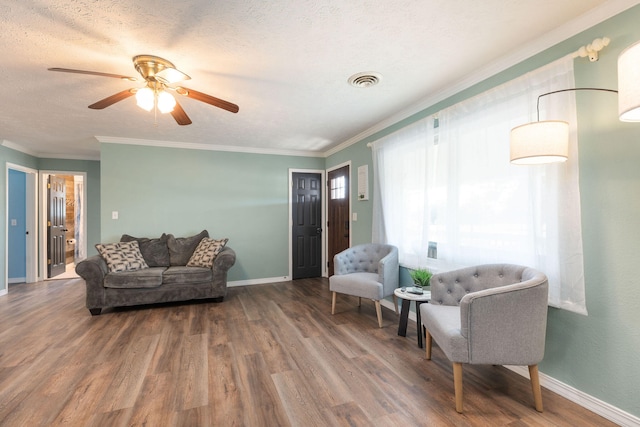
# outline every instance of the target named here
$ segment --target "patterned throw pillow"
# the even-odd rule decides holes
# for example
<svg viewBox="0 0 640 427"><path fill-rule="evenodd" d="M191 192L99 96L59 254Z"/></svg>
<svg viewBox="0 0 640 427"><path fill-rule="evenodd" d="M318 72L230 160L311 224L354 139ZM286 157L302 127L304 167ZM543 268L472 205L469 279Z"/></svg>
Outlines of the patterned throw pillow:
<svg viewBox="0 0 640 427"><path fill-rule="evenodd" d="M96 244L95 246L99 253L105 260L108 266L110 272L134 271L149 268L142 255L137 241L132 241L130 242L123 242L104 244Z"/></svg>
<svg viewBox="0 0 640 427"><path fill-rule="evenodd" d="M213 261L218 254L224 247L228 241L228 238L218 240L205 237L200 242L187 264L187 266L194 267L200 267L211 268L213 265Z"/></svg>

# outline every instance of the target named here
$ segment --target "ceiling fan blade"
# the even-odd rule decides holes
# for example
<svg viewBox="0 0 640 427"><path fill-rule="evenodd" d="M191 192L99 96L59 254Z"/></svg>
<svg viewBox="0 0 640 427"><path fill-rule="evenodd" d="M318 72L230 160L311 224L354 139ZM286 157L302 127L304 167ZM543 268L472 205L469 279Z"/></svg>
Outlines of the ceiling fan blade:
<svg viewBox="0 0 640 427"><path fill-rule="evenodd" d="M134 95L134 91L130 89L122 91L99 101L93 104L88 106L88 108L95 109L103 109L129 97Z"/></svg>
<svg viewBox="0 0 640 427"><path fill-rule="evenodd" d="M174 107L173 111L171 111L171 114L176 121L179 125L188 125L192 123L192 122L180 104L176 101L176 105Z"/></svg>
<svg viewBox="0 0 640 427"><path fill-rule="evenodd" d="M116 74L107 73L82 70L71 69L63 68L48 68L49 71L63 72L72 73L92 75L107 77L118 78L124 80L132 81L136 81L138 78L133 77Z"/></svg>
<svg viewBox="0 0 640 427"><path fill-rule="evenodd" d="M217 107L224 109L233 113L237 113L239 111L239 107L237 105L221 99L184 87L177 87L176 92L180 94L199 101L204 102Z"/></svg>

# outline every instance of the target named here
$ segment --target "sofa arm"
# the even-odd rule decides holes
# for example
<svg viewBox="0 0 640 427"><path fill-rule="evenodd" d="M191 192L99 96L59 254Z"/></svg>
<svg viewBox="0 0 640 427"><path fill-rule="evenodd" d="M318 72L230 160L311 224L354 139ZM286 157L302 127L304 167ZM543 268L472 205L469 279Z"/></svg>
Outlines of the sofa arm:
<svg viewBox="0 0 640 427"><path fill-rule="evenodd" d="M109 270L104 259L101 256L97 255L88 258L78 263L75 269L76 273L84 279L86 284L86 305L88 309L101 308L104 298L104 279Z"/></svg>
<svg viewBox="0 0 640 427"><path fill-rule="evenodd" d="M223 280L226 284L226 276L229 269L235 264L236 258L236 254L234 250L228 246L225 246L219 254L215 258L212 266L214 281Z"/></svg>

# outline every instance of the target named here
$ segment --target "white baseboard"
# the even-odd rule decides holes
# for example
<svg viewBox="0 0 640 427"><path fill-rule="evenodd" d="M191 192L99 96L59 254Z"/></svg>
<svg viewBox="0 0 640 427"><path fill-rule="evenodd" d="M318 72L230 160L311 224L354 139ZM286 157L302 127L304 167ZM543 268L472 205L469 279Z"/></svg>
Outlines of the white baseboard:
<svg viewBox="0 0 640 427"><path fill-rule="evenodd" d="M623 427L640 426L640 418L637 417L601 400L564 383L541 372L539 373L541 386L548 389L573 402ZM528 379L529 379L528 368L523 366L504 366Z"/></svg>
<svg viewBox="0 0 640 427"><path fill-rule="evenodd" d="M255 279L235 281L231 281L227 283L227 287L233 287L253 285L264 284L274 283L292 280L287 276L281 276L277 277L269 278Z"/></svg>
<svg viewBox="0 0 640 427"><path fill-rule="evenodd" d="M16 278L8 278L8 284L22 283L26 283L26 277L20 277Z"/></svg>
<svg viewBox="0 0 640 427"><path fill-rule="evenodd" d="M614 406L603 401L566 384L542 372L539 372L541 386L605 418L623 427L640 427L640 418L626 412ZM528 379L529 375L528 368L523 366L504 366L508 369ZM381 300L381 305L394 311L393 302L385 300ZM409 311L409 319L416 321L416 315L414 311Z"/></svg>
<svg viewBox="0 0 640 427"><path fill-rule="evenodd" d="M5 288L5 289L0 290L0 296L3 296L8 294L8 291L6 287Z"/></svg>

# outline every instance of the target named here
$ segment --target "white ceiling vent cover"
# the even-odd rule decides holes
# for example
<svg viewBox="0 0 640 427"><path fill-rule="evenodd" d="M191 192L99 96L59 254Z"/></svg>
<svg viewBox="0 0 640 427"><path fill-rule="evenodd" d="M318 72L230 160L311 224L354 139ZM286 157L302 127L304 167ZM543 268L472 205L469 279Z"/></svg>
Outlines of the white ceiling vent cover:
<svg viewBox="0 0 640 427"><path fill-rule="evenodd" d="M382 79L382 75L378 73L372 72L363 72L352 75L348 80L349 84L355 87L365 88L373 86L378 84Z"/></svg>

